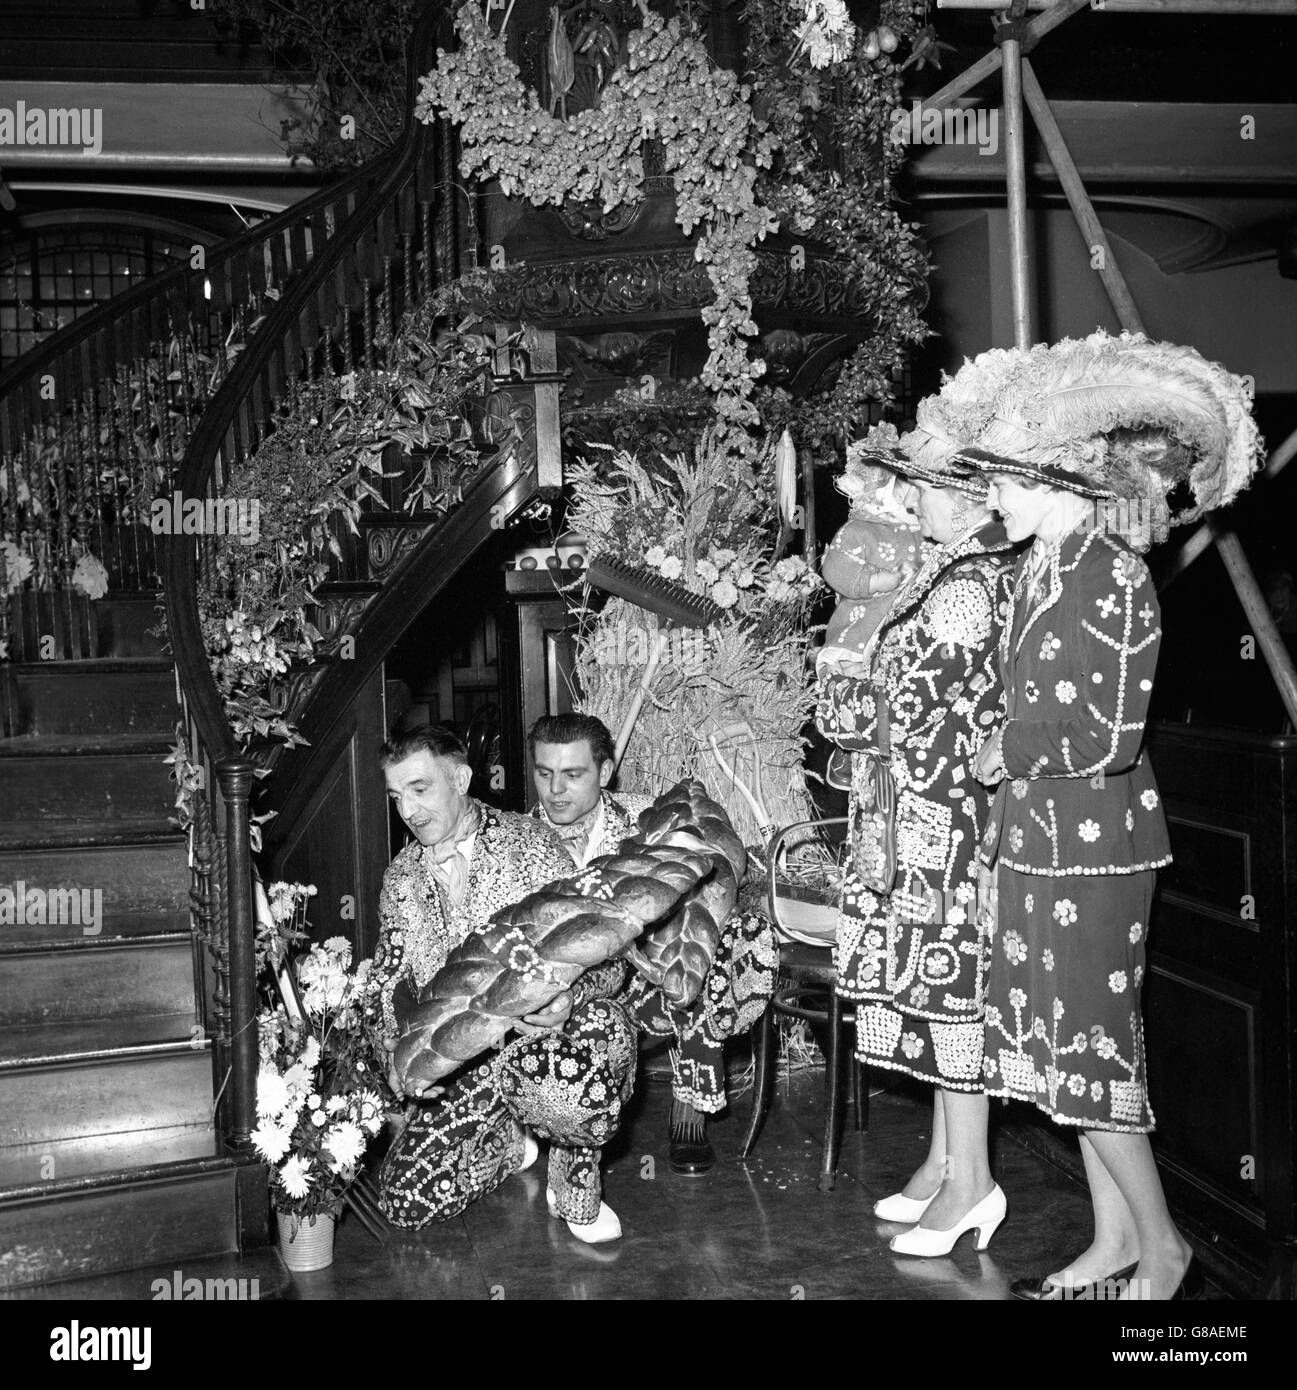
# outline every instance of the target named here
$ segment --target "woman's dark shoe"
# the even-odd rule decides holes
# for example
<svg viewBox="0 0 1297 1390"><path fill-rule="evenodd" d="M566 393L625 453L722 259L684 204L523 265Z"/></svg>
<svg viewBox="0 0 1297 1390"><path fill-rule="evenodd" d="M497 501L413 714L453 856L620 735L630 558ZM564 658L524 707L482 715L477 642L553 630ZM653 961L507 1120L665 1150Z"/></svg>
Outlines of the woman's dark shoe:
<svg viewBox="0 0 1297 1390"><path fill-rule="evenodd" d="M1075 1300L1090 1301L1094 1299L1095 1280L1068 1288L1048 1282L1048 1276L1034 1276L1013 1281L1010 1285L1010 1292L1013 1297L1026 1301L1070 1301ZM1130 1280L1138 1265L1133 1263L1097 1281L1099 1285L1109 1285L1117 1281Z"/></svg>
<svg viewBox="0 0 1297 1390"><path fill-rule="evenodd" d="M1205 1288L1205 1277L1196 1256L1191 1254L1184 1276L1169 1301L1180 1301L1195 1300L1201 1297Z"/></svg>

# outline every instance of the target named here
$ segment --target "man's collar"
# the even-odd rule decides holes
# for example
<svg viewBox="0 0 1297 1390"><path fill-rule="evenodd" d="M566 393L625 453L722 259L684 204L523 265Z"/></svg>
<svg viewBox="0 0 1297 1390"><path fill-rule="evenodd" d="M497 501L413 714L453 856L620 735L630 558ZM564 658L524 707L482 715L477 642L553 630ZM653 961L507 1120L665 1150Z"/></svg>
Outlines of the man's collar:
<svg viewBox="0 0 1297 1390"><path fill-rule="evenodd" d="M575 821L565 825L560 825L552 821L542 803L538 802L540 816L559 838L565 842L578 840L588 843L602 828L604 821L604 798L607 793L601 792L600 797L593 808Z"/></svg>

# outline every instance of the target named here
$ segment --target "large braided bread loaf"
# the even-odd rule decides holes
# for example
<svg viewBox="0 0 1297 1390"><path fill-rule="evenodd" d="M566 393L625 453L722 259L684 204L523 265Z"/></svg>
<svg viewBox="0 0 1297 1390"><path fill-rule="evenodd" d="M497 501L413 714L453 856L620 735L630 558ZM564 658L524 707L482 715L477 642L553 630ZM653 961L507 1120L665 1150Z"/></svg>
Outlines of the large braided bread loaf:
<svg viewBox="0 0 1297 1390"><path fill-rule="evenodd" d="M452 951L442 969L424 986L395 1051L395 1065L403 1083L434 1082L500 1041L519 1018L541 1010L588 969L625 952L647 927L671 913L686 895L719 872L733 880L733 855L744 853L722 812L696 782L692 804L687 797L668 818L652 819L659 805L679 796L676 786L643 814L650 827L625 840L617 854L601 857L573 878L551 884L501 912ZM688 823L684 803L694 805L701 824Z"/></svg>
<svg viewBox="0 0 1297 1390"><path fill-rule="evenodd" d="M720 806L708 797L701 783L696 781L678 783L641 814L636 838L650 845L675 843L673 837L694 828L701 831L716 859L715 872L688 894L670 918L649 932L633 959L634 966L660 988L668 1004L686 1008L698 997L719 945L721 930L733 909L746 862L746 851Z"/></svg>

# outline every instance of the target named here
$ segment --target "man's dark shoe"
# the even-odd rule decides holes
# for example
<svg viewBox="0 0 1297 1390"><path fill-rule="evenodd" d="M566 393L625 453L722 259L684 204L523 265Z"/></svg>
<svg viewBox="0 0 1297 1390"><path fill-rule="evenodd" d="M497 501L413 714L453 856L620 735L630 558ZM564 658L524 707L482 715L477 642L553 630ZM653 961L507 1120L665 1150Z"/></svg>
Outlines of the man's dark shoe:
<svg viewBox="0 0 1297 1390"><path fill-rule="evenodd" d="M671 1172L684 1176L701 1176L711 1171L715 1164L715 1154L706 1134L705 1123L700 1120L687 1124L674 1124L670 1127L669 1164Z"/></svg>

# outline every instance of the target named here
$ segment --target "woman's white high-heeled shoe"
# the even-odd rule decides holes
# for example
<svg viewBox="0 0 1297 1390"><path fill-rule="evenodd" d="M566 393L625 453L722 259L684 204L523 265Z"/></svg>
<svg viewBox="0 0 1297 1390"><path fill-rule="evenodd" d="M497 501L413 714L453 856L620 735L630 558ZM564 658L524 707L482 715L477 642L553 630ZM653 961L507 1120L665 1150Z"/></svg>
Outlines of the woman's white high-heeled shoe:
<svg viewBox="0 0 1297 1390"><path fill-rule="evenodd" d="M569 1221L565 1222L572 1235L587 1244L597 1244L621 1238L622 1232L619 1219L611 1207L601 1200L599 1211L595 1220L590 1223L579 1224ZM546 1189L547 1206L550 1216L558 1219L560 1214L556 1197L552 1189Z"/></svg>
<svg viewBox="0 0 1297 1390"><path fill-rule="evenodd" d="M989 1195L980 1201L953 1227L947 1230L929 1230L917 1225L891 1239L889 1248L896 1253L924 1257L935 1257L948 1255L963 1232L977 1230L975 1249L984 1250L1007 1213L1007 1202L1002 1189L996 1184Z"/></svg>
<svg viewBox="0 0 1297 1390"><path fill-rule="evenodd" d="M873 1213L879 1219L892 1222L916 1225L937 1195L935 1191L928 1199L916 1199L907 1197L902 1193L897 1193L880 1200L874 1204Z"/></svg>

